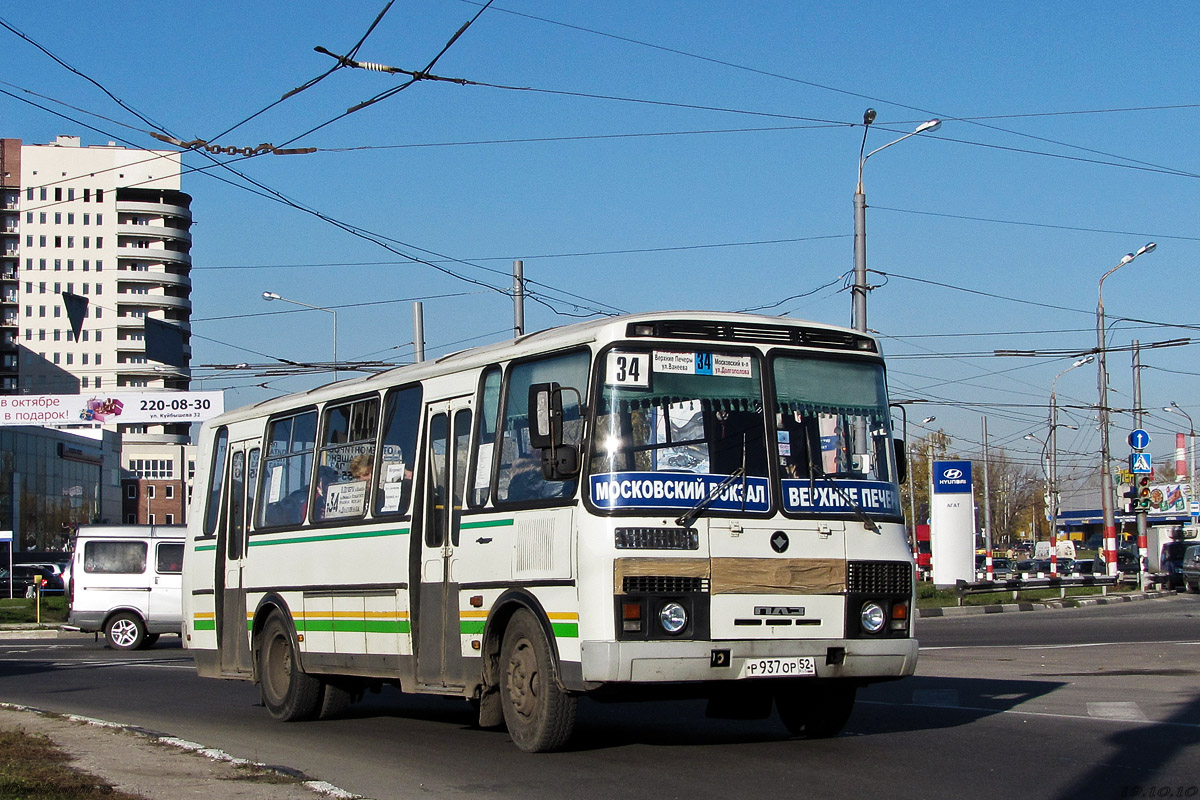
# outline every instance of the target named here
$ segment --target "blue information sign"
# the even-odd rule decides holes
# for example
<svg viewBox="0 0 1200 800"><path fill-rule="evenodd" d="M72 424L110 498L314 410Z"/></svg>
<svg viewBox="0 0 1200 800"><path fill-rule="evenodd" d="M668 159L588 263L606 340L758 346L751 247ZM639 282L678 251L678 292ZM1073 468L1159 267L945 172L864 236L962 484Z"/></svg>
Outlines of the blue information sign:
<svg viewBox="0 0 1200 800"><path fill-rule="evenodd" d="M1138 450L1143 450L1150 444L1150 437L1147 431L1139 428L1132 431L1128 437L1128 442L1131 448Z"/></svg>
<svg viewBox="0 0 1200 800"><path fill-rule="evenodd" d="M1134 474L1152 474L1151 454L1147 453L1139 452L1130 455L1130 472Z"/></svg>

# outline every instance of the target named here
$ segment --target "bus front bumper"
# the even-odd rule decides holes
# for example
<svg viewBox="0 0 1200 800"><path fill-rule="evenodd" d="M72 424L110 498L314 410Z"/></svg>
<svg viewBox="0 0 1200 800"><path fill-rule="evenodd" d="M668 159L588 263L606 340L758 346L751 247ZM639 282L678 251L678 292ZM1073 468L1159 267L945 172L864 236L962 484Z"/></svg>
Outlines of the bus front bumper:
<svg viewBox="0 0 1200 800"><path fill-rule="evenodd" d="M787 676L798 662L805 668L811 665L816 673L800 673L811 677L886 680L914 674L918 652L917 639L888 638L797 641L670 641L634 642L582 641L581 646L581 671L583 681L588 684L623 682L641 683L739 680L756 673L748 665L751 661L757 666L766 661L769 669L783 668Z"/></svg>

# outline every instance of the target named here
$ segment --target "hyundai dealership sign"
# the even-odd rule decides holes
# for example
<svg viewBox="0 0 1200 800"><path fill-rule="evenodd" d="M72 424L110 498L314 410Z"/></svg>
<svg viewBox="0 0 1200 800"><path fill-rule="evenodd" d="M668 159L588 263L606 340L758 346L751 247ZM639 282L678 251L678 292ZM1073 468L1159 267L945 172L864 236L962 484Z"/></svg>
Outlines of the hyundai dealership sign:
<svg viewBox="0 0 1200 800"><path fill-rule="evenodd" d="M954 586L957 580L974 581L974 546L975 540L974 507L971 461L934 461L932 476L932 494L930 506L931 528L931 555L933 579L936 586Z"/></svg>

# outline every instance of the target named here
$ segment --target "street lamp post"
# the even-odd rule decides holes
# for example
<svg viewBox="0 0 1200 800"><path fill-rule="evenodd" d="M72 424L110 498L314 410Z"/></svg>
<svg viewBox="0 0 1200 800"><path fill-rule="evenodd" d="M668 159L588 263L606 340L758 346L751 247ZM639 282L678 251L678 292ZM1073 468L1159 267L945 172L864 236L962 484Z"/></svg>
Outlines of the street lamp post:
<svg viewBox="0 0 1200 800"><path fill-rule="evenodd" d="M1163 411L1182 414L1186 418L1189 424L1188 472L1189 500L1189 513L1190 511L1190 503L1196 501L1195 460L1195 432L1193 420L1175 401L1171 401L1169 406L1163 407Z"/></svg>
<svg viewBox="0 0 1200 800"><path fill-rule="evenodd" d="M1119 263L1104 273L1098 284L1097 325L1097 352L1099 401L1098 412L1101 444L1100 487L1104 532L1103 544L1108 574L1114 578L1117 574L1117 544L1111 478L1109 435L1109 412L1107 400L1106 350L1103 293L1103 283L1106 278L1138 257L1155 249L1157 244L1151 241L1134 253L1126 254Z"/></svg>
<svg viewBox="0 0 1200 800"><path fill-rule="evenodd" d="M326 312L331 314L333 318L333 364L334 380L338 381L338 330L337 313L335 310L298 301L283 297L276 293L267 291L262 293L263 299L267 301L280 301L289 303L307 308Z"/></svg>
<svg viewBox="0 0 1200 800"><path fill-rule="evenodd" d="M1057 420L1058 413L1056 391L1057 380L1064 374L1074 369L1091 363L1095 360L1095 356L1090 355L1076 361L1056 375L1052 381L1052 389L1050 397L1050 406L1048 448L1048 499L1050 515L1051 574L1057 574L1057 525L1059 501L1057 478L1057 427L1075 427L1073 426L1060 426Z"/></svg>
<svg viewBox="0 0 1200 800"><path fill-rule="evenodd" d="M854 245L855 259L854 280L852 289L853 307L853 317L852 324L855 330L863 332L867 331L866 316L867 276L866 271L866 206L863 182L863 171L866 161L873 155L906 139L921 133L934 131L940 127L941 121L937 119L931 119L918 126L915 130L864 155L867 133L876 116L876 111L868 107L863 118L864 132L860 152L857 187L854 197Z"/></svg>

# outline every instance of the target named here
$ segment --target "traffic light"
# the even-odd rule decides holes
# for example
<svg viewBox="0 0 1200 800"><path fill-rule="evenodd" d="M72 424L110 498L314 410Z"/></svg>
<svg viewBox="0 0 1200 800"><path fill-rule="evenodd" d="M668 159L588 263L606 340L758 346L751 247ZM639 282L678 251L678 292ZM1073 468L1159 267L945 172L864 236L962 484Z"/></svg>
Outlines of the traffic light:
<svg viewBox="0 0 1200 800"><path fill-rule="evenodd" d="M1136 481L1133 481L1123 487L1122 498L1123 513L1133 513L1138 507L1138 499L1139 493Z"/></svg>
<svg viewBox="0 0 1200 800"><path fill-rule="evenodd" d="M1138 476L1136 481L1137 495L1134 507L1136 511L1149 511L1151 504L1150 476L1146 475Z"/></svg>

